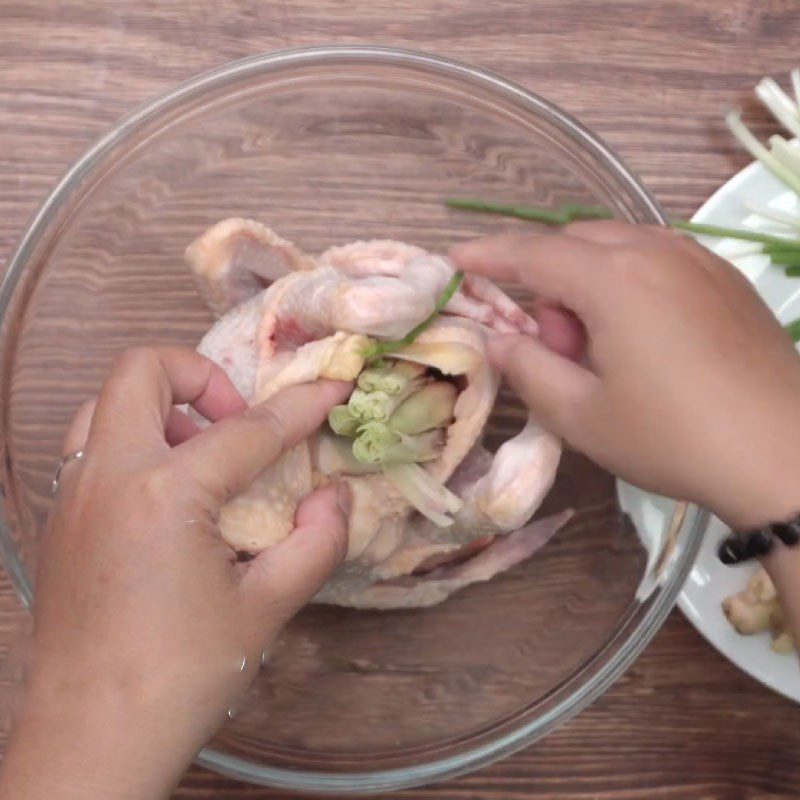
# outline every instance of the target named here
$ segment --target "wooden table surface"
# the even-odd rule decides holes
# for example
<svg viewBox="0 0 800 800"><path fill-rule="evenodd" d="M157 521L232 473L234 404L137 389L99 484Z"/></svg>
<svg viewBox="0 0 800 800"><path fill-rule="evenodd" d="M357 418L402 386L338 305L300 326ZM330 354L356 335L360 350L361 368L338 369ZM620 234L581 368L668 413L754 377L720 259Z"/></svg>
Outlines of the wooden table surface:
<svg viewBox="0 0 800 800"><path fill-rule="evenodd" d="M348 42L390 44L427 50L491 68L552 99L602 135L644 180L670 214L686 216L747 160L726 132L721 118L725 108L741 105L750 113L760 134L771 130L767 118L756 110L751 89L762 74L782 76L795 65L800 33L800 5L794 0L444 0L202 0L190 2L0 0L0 263L4 263L27 219L66 167L123 112L195 73L248 54L290 46ZM536 746L476 774L433 787L400 793L410 800L465 800L469 798L786 798L800 795L800 709L748 679L709 647L679 614L675 612L648 650L620 682L584 714ZM284 797L284 793L251 787L193 767L174 796L183 800ZM20 613L7 580L0 587L0 627L8 626Z"/></svg>

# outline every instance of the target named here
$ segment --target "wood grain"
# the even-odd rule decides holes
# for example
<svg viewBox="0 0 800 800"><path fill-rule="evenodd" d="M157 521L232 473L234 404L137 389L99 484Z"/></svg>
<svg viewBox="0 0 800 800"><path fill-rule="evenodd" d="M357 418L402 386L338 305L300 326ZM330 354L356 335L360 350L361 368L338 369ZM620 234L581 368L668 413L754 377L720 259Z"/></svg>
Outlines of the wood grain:
<svg viewBox="0 0 800 800"><path fill-rule="evenodd" d="M6 259L26 221L65 168L122 113L182 79L236 57L281 47L334 42L382 43L425 49L493 69L552 99L606 138L641 176L670 214L686 216L747 160L723 129L722 111L741 104L763 134L771 128L751 99L751 87L762 74L782 75L796 63L800 8L793 0L628 0L505 0L491 4L469 0L443 0L435 4L418 0L223 0L186 3L73 1L12 3L0 2L0 260ZM796 797L800 783L800 710L748 679L718 655L675 613L628 675L589 710L538 745L478 773L436 787L402 792L408 800L454 800L546 798L676 798L680 800ZM284 793L251 787L193 767L174 795L183 800L285 797ZM94 265L85 280L126 280L113 263L102 262L89 239L73 255ZM0 588L0 640L7 643L12 630L23 624L7 581ZM204 312L187 294L180 302L187 339L205 322ZM33 410L19 431L20 443L49 423ZM12 685L18 665L6 658L0 671L0 693ZM32 474L44 480L50 465L43 460L29 464ZM61 352L34 352L57 367ZM100 353L113 350L114 340L98 343ZM91 302L76 292L70 298L78 305Z"/></svg>

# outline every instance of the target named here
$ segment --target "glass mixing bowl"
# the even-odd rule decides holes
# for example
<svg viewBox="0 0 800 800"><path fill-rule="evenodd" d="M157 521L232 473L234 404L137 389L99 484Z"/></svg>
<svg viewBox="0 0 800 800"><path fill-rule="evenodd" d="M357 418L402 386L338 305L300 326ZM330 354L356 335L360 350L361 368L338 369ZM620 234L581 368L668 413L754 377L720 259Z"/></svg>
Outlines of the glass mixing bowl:
<svg viewBox="0 0 800 800"><path fill-rule="evenodd" d="M183 249L207 226L227 216L258 217L311 252L358 238L395 238L441 252L458 240L531 224L446 209L443 197L465 196L553 205L566 201L602 204L623 220L663 223L658 206L615 155L593 135L552 104L489 73L432 56L380 48L309 48L253 57L193 79L130 115L84 156L57 186L27 229L0 288L2 323L2 554L23 602L30 603L37 539L51 501L50 484L64 429L79 404L96 391L114 353L143 342L194 345L212 321L182 261ZM245 702L198 759L213 769L250 781L294 789L351 793L381 791L431 781L484 765L529 743L568 719L608 687L649 641L672 606L699 541L703 514L683 508L658 551L649 554L619 506L613 478L574 453L567 453L542 514L572 506L578 513L557 538L529 562L428 610L376 613L312 605L290 624ZM521 427L525 412L513 396L503 391L489 425L488 440L495 445Z"/></svg>

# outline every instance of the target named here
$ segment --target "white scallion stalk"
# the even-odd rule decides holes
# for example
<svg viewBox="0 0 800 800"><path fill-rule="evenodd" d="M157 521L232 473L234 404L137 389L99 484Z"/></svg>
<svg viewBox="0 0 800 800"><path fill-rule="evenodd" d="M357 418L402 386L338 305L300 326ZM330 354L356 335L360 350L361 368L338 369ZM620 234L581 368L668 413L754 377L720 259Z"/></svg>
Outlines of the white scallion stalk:
<svg viewBox="0 0 800 800"><path fill-rule="evenodd" d="M800 136L800 117L798 117L797 106L772 78L764 78L756 87L755 91L757 95L779 122L790 132L795 136Z"/></svg>
<svg viewBox="0 0 800 800"><path fill-rule="evenodd" d="M392 394L380 390L372 391L366 391L356 388L352 393L347 406L353 416L364 422L385 422L406 399L423 389L431 381L423 374L418 377L410 378L399 392Z"/></svg>
<svg viewBox="0 0 800 800"><path fill-rule="evenodd" d="M388 446L381 461L382 464L405 463L420 463L434 460L441 455L444 442L444 430L437 429L414 435L401 434L401 442Z"/></svg>
<svg viewBox="0 0 800 800"><path fill-rule="evenodd" d="M413 435L422 433L426 431L448 425L452 419L458 393L454 385L444 382L433 382L409 397L397 408L389 419L387 423L391 429L403 434Z"/></svg>
<svg viewBox="0 0 800 800"><path fill-rule="evenodd" d="M352 454L355 459L364 463L378 465L401 463L418 463L435 460L441 454L445 439L444 430L438 429L424 432L413 436L394 432L382 423L368 422L361 427L358 438L352 443Z"/></svg>
<svg viewBox="0 0 800 800"><path fill-rule="evenodd" d="M448 514L457 513L463 505L460 499L417 464L397 464L384 466L383 472L392 482L414 508L440 527L446 527L452 524L453 520Z"/></svg>
<svg viewBox="0 0 800 800"><path fill-rule="evenodd" d="M794 191L800 194L800 178L782 164L749 130L742 121L740 112L733 110L726 115L726 124L737 139L747 150L778 178Z"/></svg>
<svg viewBox="0 0 800 800"><path fill-rule="evenodd" d="M347 408L353 417L363 422L374 421L384 422L392 412L393 407L389 408L392 401L392 396L382 391L367 392L357 388L352 393L349 399Z"/></svg>
<svg viewBox="0 0 800 800"><path fill-rule="evenodd" d="M794 68L790 74L796 103L800 106L800 69Z"/></svg>
<svg viewBox="0 0 800 800"><path fill-rule="evenodd" d="M403 391L410 381L423 377L426 369L424 365L403 361L392 361L387 365L379 367L374 366L365 370L359 375L357 383L359 388L366 392L381 391L391 395L398 394Z"/></svg>
<svg viewBox="0 0 800 800"><path fill-rule="evenodd" d="M770 137L771 152L782 164L799 176L800 176L800 151L784 138L777 135Z"/></svg>
<svg viewBox="0 0 800 800"><path fill-rule="evenodd" d="M746 199L743 204L748 210L768 220L795 228L800 228L800 215L796 215L786 211L774 208ZM760 252L763 246L756 243L752 243L755 248L752 252Z"/></svg>
<svg viewBox="0 0 800 800"><path fill-rule="evenodd" d="M763 244L755 242L751 242L731 239L721 239L716 245L714 250L719 256L728 260L760 254L763 250Z"/></svg>
<svg viewBox="0 0 800 800"><path fill-rule="evenodd" d="M358 418L353 416L347 405L339 405L330 410L328 418L329 424L335 433L344 436L355 437L357 434L357 430L362 421Z"/></svg>
<svg viewBox="0 0 800 800"><path fill-rule="evenodd" d="M353 454L357 460L370 464L380 464L383 460L386 451L393 445L401 442L401 435L392 431L383 422L371 421L360 425L358 436L353 443Z"/></svg>
<svg viewBox="0 0 800 800"><path fill-rule="evenodd" d="M325 432L320 432L317 442L317 466L324 475L349 475L358 476L380 472L380 466L364 463L356 458L353 453L353 440Z"/></svg>
<svg viewBox="0 0 800 800"><path fill-rule="evenodd" d="M435 480L425 469L415 464L398 466L411 477L412 482L420 488L423 493L428 495L430 500L441 505L442 509L449 513L457 513L463 506L462 500L440 482Z"/></svg>

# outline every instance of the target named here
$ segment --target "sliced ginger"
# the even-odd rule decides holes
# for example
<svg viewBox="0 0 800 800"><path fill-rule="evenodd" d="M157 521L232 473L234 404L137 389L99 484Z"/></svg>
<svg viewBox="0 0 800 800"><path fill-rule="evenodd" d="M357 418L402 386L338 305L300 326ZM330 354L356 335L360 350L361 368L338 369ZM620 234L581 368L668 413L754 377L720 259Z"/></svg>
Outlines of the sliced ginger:
<svg viewBox="0 0 800 800"><path fill-rule="evenodd" d="M772 638L771 646L774 651L781 653L791 653L794 649L794 643L788 628L785 616L779 603L774 585L764 569L760 567L750 578L744 590L725 599L722 604L723 611L731 624L740 634L749 635L770 631Z"/></svg>

